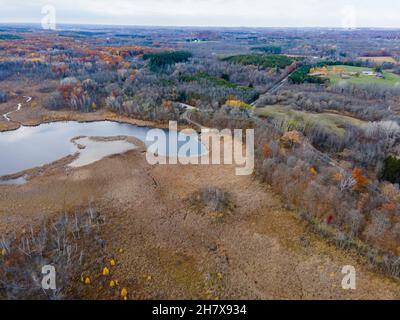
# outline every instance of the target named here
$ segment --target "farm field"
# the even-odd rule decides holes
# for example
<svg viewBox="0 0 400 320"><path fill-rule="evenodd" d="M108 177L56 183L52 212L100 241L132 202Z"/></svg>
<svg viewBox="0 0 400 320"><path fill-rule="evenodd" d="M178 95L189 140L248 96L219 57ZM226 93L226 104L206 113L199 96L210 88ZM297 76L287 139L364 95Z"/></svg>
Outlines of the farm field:
<svg viewBox="0 0 400 320"><path fill-rule="evenodd" d="M393 86L400 85L400 76L394 74L390 72L383 71L384 79L378 78L374 76L363 75L362 72L365 71L369 71L373 72L373 68L357 67L343 65L338 66L329 66L327 70L332 70L333 67L342 68L349 72L356 72L361 74L356 76L351 76L349 79L345 79L338 75L338 76L331 75L327 77L333 85L342 82L358 85L372 85Z"/></svg>
<svg viewBox="0 0 400 320"><path fill-rule="evenodd" d="M387 63L398 64L398 61L392 57L388 56L378 56L376 57L360 57L360 60L364 61L368 61L380 64Z"/></svg>

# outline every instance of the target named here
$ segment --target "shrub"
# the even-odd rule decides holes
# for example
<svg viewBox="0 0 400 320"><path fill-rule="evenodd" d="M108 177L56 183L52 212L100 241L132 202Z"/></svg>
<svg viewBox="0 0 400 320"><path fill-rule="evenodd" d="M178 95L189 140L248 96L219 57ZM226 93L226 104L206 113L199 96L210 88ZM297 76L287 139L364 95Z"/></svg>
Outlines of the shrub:
<svg viewBox="0 0 400 320"><path fill-rule="evenodd" d="M55 221L45 221L37 232L31 227L30 231L8 237L3 236L0 240L0 299L63 299L79 297L83 294L74 285L86 268L92 266L91 254L96 251L96 258L105 245L99 236L100 227L104 224L104 219L93 207L82 212L71 215L63 215ZM42 289L41 280L43 276L41 272L44 265L53 265L56 269L57 289L46 291Z"/></svg>
<svg viewBox="0 0 400 320"><path fill-rule="evenodd" d="M65 102L63 97L61 93L57 91L57 92L51 94L46 97L43 102L44 107L50 110L57 110L62 108L65 106Z"/></svg>
<svg viewBox="0 0 400 320"><path fill-rule="evenodd" d="M250 105L242 101L238 100L227 100L225 104L231 107L242 108L250 110L252 110L255 108Z"/></svg>
<svg viewBox="0 0 400 320"><path fill-rule="evenodd" d="M0 103L4 103L8 101L8 96L6 92L2 91L0 91Z"/></svg>
<svg viewBox="0 0 400 320"><path fill-rule="evenodd" d="M189 201L192 207L201 211L205 213L217 213L224 214L233 211L234 207L231 195L227 192L219 188L214 187L210 187L201 190L195 193L190 197Z"/></svg>
<svg viewBox="0 0 400 320"><path fill-rule="evenodd" d="M381 179L396 184L400 184L400 159L394 156L390 156L386 158L384 162L384 166L381 173Z"/></svg>
<svg viewBox="0 0 400 320"><path fill-rule="evenodd" d="M400 223L397 223L393 228L393 233L396 241L400 242Z"/></svg>

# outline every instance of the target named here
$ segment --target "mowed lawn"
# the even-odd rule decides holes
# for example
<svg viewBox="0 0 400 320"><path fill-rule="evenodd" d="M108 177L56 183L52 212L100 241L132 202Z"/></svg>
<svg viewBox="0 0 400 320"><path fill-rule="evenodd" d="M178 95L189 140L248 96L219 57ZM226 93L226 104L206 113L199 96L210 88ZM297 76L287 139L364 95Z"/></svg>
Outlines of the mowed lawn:
<svg viewBox="0 0 400 320"><path fill-rule="evenodd" d="M361 127L367 124L363 121L347 116L338 114L325 112L326 113L316 113L294 110L287 106L273 105L255 109L255 113L261 117L272 118L283 123L287 130L301 130L318 125L324 128L324 130L341 137L346 133L346 125L351 125Z"/></svg>
<svg viewBox="0 0 400 320"><path fill-rule="evenodd" d="M371 68L357 67L341 65L336 67L344 69L349 72L356 72L360 74L357 76L352 76L349 78L343 78L340 76L332 76L326 77L330 79L331 83L335 84L345 82L352 84L361 85L365 85L372 84L386 86L393 86L400 85L400 76L390 72L383 71L384 79L381 79L374 76L363 75L362 72L365 71L373 71L373 69ZM328 69L331 70L334 66L329 66Z"/></svg>

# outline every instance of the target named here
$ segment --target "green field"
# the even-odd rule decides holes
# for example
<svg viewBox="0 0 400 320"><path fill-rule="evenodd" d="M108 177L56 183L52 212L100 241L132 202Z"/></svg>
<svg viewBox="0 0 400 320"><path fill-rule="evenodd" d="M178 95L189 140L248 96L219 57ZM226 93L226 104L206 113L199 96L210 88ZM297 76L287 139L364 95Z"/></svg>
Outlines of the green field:
<svg viewBox="0 0 400 320"><path fill-rule="evenodd" d="M283 121L287 131L294 130L302 131L307 128L319 125L329 132L341 137L345 134L345 125L348 124L359 127L363 126L365 122L352 117L331 113L316 113L294 110L286 106L273 105L255 109L256 114L262 117L272 118L278 120Z"/></svg>
<svg viewBox="0 0 400 320"><path fill-rule="evenodd" d="M360 85L367 85L372 84L386 86L395 86L396 84L400 84L400 76L387 71L383 71L384 79L382 79L372 76L363 75L362 72L365 71L373 71L373 69L369 68L348 66L344 65L339 65L334 67L342 68L349 72L356 72L360 74L356 76L352 76L347 79L340 76L332 76L324 77L329 79L332 84L337 84L342 82L346 82L351 84ZM331 70L334 66L328 66L328 69Z"/></svg>

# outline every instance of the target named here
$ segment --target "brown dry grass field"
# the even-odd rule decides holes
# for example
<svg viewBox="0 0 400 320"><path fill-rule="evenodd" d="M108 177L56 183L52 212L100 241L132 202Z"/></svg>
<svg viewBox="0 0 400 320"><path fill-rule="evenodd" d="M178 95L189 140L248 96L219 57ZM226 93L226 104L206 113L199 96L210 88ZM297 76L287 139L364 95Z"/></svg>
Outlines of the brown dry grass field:
<svg viewBox="0 0 400 320"><path fill-rule="evenodd" d="M384 56L380 57L360 57L360 60L364 61L368 61L379 64L387 63L398 64L398 61L392 57Z"/></svg>
<svg viewBox="0 0 400 320"><path fill-rule="evenodd" d="M105 256L98 256L99 252L91 252L96 261L103 261L109 257L114 257L117 263L111 270L111 276L128 290L130 299L343 299L400 299L400 285L398 281L373 272L365 260L350 252L341 251L310 232L300 218L298 212L288 210L280 198L251 176L236 176L233 165L167 165L150 166L145 159L144 147L120 155L112 156L84 167L66 170L63 162L40 169L24 186L0 186L0 232L5 235L13 230L19 231L38 225L44 219L56 217L64 212L72 212L91 203L107 220L101 236L105 241ZM87 120L104 119L111 115L100 112L85 116L70 112L49 112L40 107L40 97L32 85L26 95L31 95L36 103L14 115L16 120L30 124L46 121L67 119ZM209 187L215 187L231 193L234 209L225 215L199 211L189 205L188 200L194 193ZM342 290L341 283L343 276L340 271L344 265L354 265L357 271L357 289L353 291ZM94 280L85 294L88 299L112 299L119 296L105 289L102 283ZM103 266L100 262L87 271L95 279ZM0 113L7 111L18 100L16 96L8 104L0 106ZM11 129L14 124L7 123L2 119L0 123L3 129ZM128 119L113 115L115 120L124 121ZM76 286L81 286L80 280L76 278Z"/></svg>

